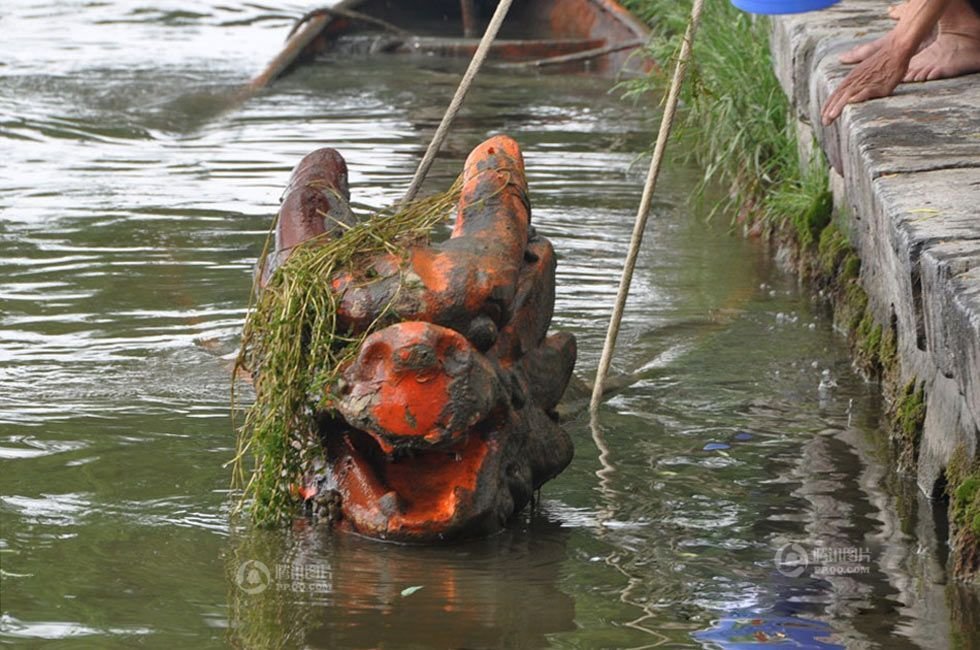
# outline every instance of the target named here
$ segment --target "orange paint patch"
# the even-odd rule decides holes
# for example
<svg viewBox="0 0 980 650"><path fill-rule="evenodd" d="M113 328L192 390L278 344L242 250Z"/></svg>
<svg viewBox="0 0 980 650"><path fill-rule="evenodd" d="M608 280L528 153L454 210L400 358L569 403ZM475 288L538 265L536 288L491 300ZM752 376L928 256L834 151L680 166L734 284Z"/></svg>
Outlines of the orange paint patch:
<svg viewBox="0 0 980 650"><path fill-rule="evenodd" d="M454 450L421 452L402 462L396 461L389 464L386 469L386 484L399 495L403 512L391 519L389 529L402 529L437 528L452 519L462 501L475 490L478 477L489 447L480 435L473 434Z"/></svg>
<svg viewBox="0 0 980 650"><path fill-rule="evenodd" d="M407 436L419 436L424 435L435 429L445 408L449 401L448 389L449 379L443 372L420 374L402 374L398 383L386 382L380 387L378 404L373 409L374 416L379 425L393 434Z"/></svg>
<svg viewBox="0 0 980 650"><path fill-rule="evenodd" d="M450 287L450 275L454 268L453 260L449 257L429 249L417 249L412 252L411 266L413 270L428 290L432 292L444 292Z"/></svg>

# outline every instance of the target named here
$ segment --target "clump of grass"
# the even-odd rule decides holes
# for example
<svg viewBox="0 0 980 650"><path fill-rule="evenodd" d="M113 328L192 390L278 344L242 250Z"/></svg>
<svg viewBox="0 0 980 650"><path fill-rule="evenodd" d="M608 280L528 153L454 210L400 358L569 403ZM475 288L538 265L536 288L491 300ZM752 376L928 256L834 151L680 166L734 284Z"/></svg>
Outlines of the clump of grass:
<svg viewBox="0 0 980 650"><path fill-rule="evenodd" d="M824 232L830 228L833 211L833 196L829 188L826 167L812 160L805 168L802 174L789 177L784 176L780 182L776 183L764 201L764 216L770 223L791 225L797 243L801 249L810 249L822 241ZM842 237L844 247L848 246L846 237Z"/></svg>
<svg viewBox="0 0 980 650"><path fill-rule="evenodd" d="M365 337L385 322L388 308L363 332L342 331L337 320L338 297L330 283L338 272L359 268L358 264L374 254L387 253L407 258L408 247L427 241L434 226L445 220L458 201L462 182L459 178L447 192L375 213L349 228L340 237L313 239L296 248L257 294L245 323L239 352L235 365L235 377L251 375L256 396L238 433L237 452L233 462L233 487L242 494L235 513L248 506L254 522L264 526L279 523L293 516L302 500L296 491L310 472L323 458L323 449L315 428L315 414L333 409L333 390L345 365L353 359ZM265 268L273 237L271 232L258 268ZM236 378L232 391L232 405L236 407Z"/></svg>
<svg viewBox="0 0 980 650"><path fill-rule="evenodd" d="M708 189L720 187L727 191L728 199L717 203L710 214L723 210L735 216L742 207L755 206L758 217L781 222L794 213L822 213L822 206L810 207L825 200L825 175L822 187L801 163L789 102L774 75L769 47L769 20L750 16L725 2L706 7L693 49L689 78L682 91L683 106L677 139L688 144L683 155L700 165L704 171L696 197L703 198ZM635 93L661 88L674 67L665 64L675 59L688 18L691 3L666 0L625 0L623 4L651 25L653 36L649 48L651 56L662 65L651 77L633 82L628 88Z"/></svg>

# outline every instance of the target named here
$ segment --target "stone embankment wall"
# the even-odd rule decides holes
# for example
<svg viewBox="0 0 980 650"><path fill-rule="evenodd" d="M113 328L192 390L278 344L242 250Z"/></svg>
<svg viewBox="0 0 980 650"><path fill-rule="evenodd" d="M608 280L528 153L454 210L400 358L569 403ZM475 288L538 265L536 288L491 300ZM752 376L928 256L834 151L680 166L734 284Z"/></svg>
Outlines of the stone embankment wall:
<svg viewBox="0 0 980 650"><path fill-rule="evenodd" d="M829 10L774 19L771 46L777 76L793 105L802 149L816 142L829 160L837 223L861 259L860 281L875 321L895 336L899 385L912 385L924 395L926 411L920 437L916 438L914 471L921 490L934 497L947 479L951 464L969 465L977 457L980 440L980 75L925 83L901 85L894 96L848 107L836 124L823 128L818 117L824 101L850 69L840 64L837 55L856 44L885 32L894 25L885 14L886 3L874 0L846 0Z"/></svg>

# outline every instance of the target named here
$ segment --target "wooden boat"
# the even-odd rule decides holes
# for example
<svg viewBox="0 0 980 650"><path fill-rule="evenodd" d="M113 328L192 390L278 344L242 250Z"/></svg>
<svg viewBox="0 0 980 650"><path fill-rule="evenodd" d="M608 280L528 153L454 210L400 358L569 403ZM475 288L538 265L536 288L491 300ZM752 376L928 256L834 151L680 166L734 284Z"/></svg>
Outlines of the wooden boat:
<svg viewBox="0 0 980 650"><path fill-rule="evenodd" d="M332 52L346 54L354 52L471 57L497 3L492 0L435 0L413 3L390 0L342 0L333 7L309 13L280 54L250 85L259 88L319 55ZM516 0L490 52L490 59L519 66L588 65L590 71L602 74L615 74L621 71L638 73L649 69L649 61L634 52L648 40L648 28L615 0Z"/></svg>

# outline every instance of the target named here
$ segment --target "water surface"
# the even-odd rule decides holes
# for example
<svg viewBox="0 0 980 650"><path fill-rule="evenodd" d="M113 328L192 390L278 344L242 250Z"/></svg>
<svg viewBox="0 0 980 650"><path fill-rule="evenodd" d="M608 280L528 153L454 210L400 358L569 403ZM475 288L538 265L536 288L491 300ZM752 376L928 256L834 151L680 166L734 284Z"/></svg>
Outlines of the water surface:
<svg viewBox="0 0 980 650"><path fill-rule="evenodd" d="M228 361L244 317L252 269L292 165L316 146L333 145L348 159L355 202L382 206L401 196L462 70L441 60L358 59L309 67L240 107L224 99L275 51L300 3L82 2L6 0L0 16L0 148L0 495L2 582L0 641L27 647L83 648L273 646L319 648L737 647L730 640L796 640L804 647L969 647L978 605L967 593L943 584L940 547L916 490L887 472L891 456L880 441L878 391L852 374L843 342L818 304L772 263L763 247L730 235L723 216L711 224L687 200L700 170L673 164L663 174L620 341L616 367L640 378L605 404L595 430L582 418L569 424L577 456L567 471L543 490L541 502L503 534L480 542L440 548L406 548L326 534L301 522L286 532L233 531L228 521L228 461L232 454ZM508 132L525 148L536 227L553 241L560 255L556 327L577 334L583 376L594 370L640 190L655 112L620 101L609 80L574 74L526 75L490 69L482 74L430 179L429 190L442 189L456 176L467 151L491 133ZM795 547L811 560L807 567L792 560Z"/></svg>

